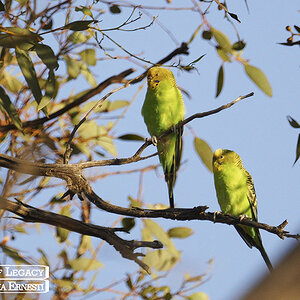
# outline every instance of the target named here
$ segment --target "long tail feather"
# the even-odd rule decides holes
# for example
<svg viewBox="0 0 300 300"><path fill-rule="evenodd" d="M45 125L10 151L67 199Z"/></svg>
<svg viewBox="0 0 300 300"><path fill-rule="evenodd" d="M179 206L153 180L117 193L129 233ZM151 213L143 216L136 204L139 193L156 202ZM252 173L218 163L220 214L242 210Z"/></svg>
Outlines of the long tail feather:
<svg viewBox="0 0 300 300"><path fill-rule="evenodd" d="M174 208L174 201L173 190L170 191L169 189L169 198L170 208Z"/></svg>
<svg viewBox="0 0 300 300"><path fill-rule="evenodd" d="M253 247L257 248L260 252L270 272L274 269L273 268L270 260L263 246L260 234L258 229L256 229L256 234L257 238L256 242L253 237L246 233L242 227L238 225L235 225L235 227L237 231L247 245L247 246L251 248Z"/></svg>
<svg viewBox="0 0 300 300"><path fill-rule="evenodd" d="M258 249L260 252L270 272L274 271L273 270L273 267L269 258L264 248L263 247L259 247Z"/></svg>

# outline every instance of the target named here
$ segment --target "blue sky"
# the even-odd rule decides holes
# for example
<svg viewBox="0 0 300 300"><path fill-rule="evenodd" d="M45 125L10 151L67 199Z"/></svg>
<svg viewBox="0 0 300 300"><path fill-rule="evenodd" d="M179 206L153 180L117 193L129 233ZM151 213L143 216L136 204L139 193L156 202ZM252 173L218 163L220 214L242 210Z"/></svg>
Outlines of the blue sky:
<svg viewBox="0 0 300 300"><path fill-rule="evenodd" d="M187 115L208 110L230 101L241 95L254 91L255 96L216 115L199 120L195 120L190 124L197 135L208 142L213 149L222 148L232 149L240 154L245 166L253 176L258 200L258 216L260 221L273 225L278 225L286 218L290 221L287 230L298 232L300 227L299 218L299 166L291 167L295 157L295 151L298 132L290 127L286 119L287 114L299 119L299 67L297 60L299 53L297 48L280 46L277 42L283 42L289 36L284 26L297 24L300 18L296 1L291 1L287 6L278 1L258 1L249 3L250 13L246 10L243 1L236 2L230 1L228 5L230 10L238 15L242 23L235 23L241 37L247 44L242 57L249 59L251 64L262 69L268 78L273 88L273 98L266 97L247 77L241 64L235 63L225 65L225 78L224 89L219 97L215 99L217 72L221 62L212 46L198 36L190 46L190 56L181 58L185 64L205 53L207 55L197 64L198 72L184 73L174 70L178 85L191 93L191 100L185 98ZM232 227L208 222L173 222L157 220L165 229L176 226L191 226L195 234L186 240L175 242L182 253L182 261L169 276L169 283L180 283L179 274L186 272L197 275L205 272L208 260L213 258L214 262L208 281L198 289L206 292L210 298L216 300L237 299L262 276L267 273L267 269L257 249L249 249ZM211 211L219 210L214 188L212 175L208 172L197 157L193 148L193 135L185 128L183 159L185 163L179 171L175 192L175 202L178 207L192 207L198 205L208 205ZM132 40L123 41L131 51L143 51L144 57L154 62L164 56L174 48L174 44L158 26L154 25L149 30L137 33ZM196 13L159 11L159 20L174 34L179 43L188 40L192 31L196 28L200 21L200 16ZM143 199L151 203L159 202L167 203L167 190L160 170L159 177L152 173L144 174ZM139 114L144 99L145 87L119 126L120 133L132 132L147 135L146 129ZM282 256L296 241L282 240L272 234L261 232L265 248L275 266ZM236 39L234 30L223 17L223 13L215 10L206 16L211 25L227 34L233 42ZM120 179L120 190L115 197L110 190L105 192L105 198L120 204L125 203L124 191L132 191L132 196L136 195L137 175L125 182L125 186ZM119 155L125 156L135 150L123 142L120 142ZM133 95L137 87L133 87L123 93ZM119 178L107 179L107 186L114 183ZM172 6L179 6L181 1L173 1ZM150 163L157 163L158 158L152 158ZM123 98L118 95L114 95L115 99ZM116 34L120 42L121 35ZM151 11L155 16L157 11Z"/></svg>
<svg viewBox="0 0 300 300"><path fill-rule="evenodd" d="M242 66L236 62L224 65L225 75L224 88L220 96L215 99L217 73L221 62L213 46L198 35L190 46L190 55L181 57L182 63L187 64L203 54L207 54L196 66L198 71L188 73L173 69L178 85L190 93L191 99L184 98L187 112L186 116L211 109L231 101L239 96L253 91L255 96L215 115L192 121L190 125L197 136L205 140L213 149L222 148L231 149L239 153L247 169L253 177L258 200L258 217L261 222L276 226L286 219L290 222L286 229L294 233L300 231L299 212L300 206L299 163L293 167L298 132L288 124L286 116L290 115L300 122L299 83L299 48L280 46L277 42L284 42L289 35L285 29L286 25L299 25L298 1L291 1L283 5L281 0L249 2L250 13L248 13L243 1L228 1L229 10L237 14L242 23L233 22L247 44L242 57L249 59L251 64L262 69L268 78L273 89L273 97L269 98L254 85L245 74ZM268 271L258 251L247 247L232 226L202 221L181 222L156 220L165 229L178 226L190 226L195 233L187 239L175 241L178 248L182 253L181 261L168 276L167 283L177 288L185 272L195 275L205 273L210 259L214 261L208 280L198 288L214 300L237 299ZM209 211L219 210L215 193L212 174L203 166L193 147L193 134L185 127L184 136L183 165L179 171L175 191L175 206L180 207L209 206ZM127 49L151 61L159 60L173 50L177 46L156 23L146 30L130 33L112 32L111 36ZM139 178L137 174L110 177L93 184L94 189L104 199L120 206L127 206L127 195L137 197ZM200 15L196 12L148 10L169 30L173 33L179 43L187 41L201 21ZM105 264L105 269L100 269L101 286L136 270L136 265L125 260L106 243L97 258ZM114 130L116 136L128 133L136 133L144 136L148 136L140 111L142 106L146 90L145 85L125 116ZM142 197L146 203L168 203L167 188L160 168L158 173L148 172L144 174ZM262 231L263 244L271 260L275 266L282 256L296 242L291 240L281 240L275 235ZM144 63L134 64L128 61L114 61L110 60L99 65L96 78L98 82L129 67L135 67L139 75L148 66ZM224 32L233 41L237 41L233 28L223 17L223 12L211 8L211 13L206 16L212 26ZM104 168L87 171L93 174L118 170L128 170L158 163L158 157L129 166ZM140 144L133 142L116 141L119 157L125 157L133 154ZM92 208L93 222L99 225L110 226L116 217ZM132 98L140 85L134 85L112 96L112 100L128 100ZM119 15L104 14L100 25L106 28L120 23ZM46 243L49 253L55 253L56 246L49 238ZM130 236L123 236L129 239L140 239L140 231L136 228ZM79 93L87 83L83 80L80 85L73 85L71 89ZM171 7L182 6L181 1L172 1ZM149 20L144 13L141 23L146 24ZM156 6L166 5L166 1L157 1ZM150 153L156 150L150 146L145 153ZM125 55L119 49L114 54ZM106 41L107 46L116 47ZM65 67L61 62L60 71ZM125 15L131 11L124 9ZM103 57L103 53L99 52L99 57ZM94 240L94 246L100 242ZM185 5L192 6L191 1ZM74 239L79 238L74 233Z"/></svg>

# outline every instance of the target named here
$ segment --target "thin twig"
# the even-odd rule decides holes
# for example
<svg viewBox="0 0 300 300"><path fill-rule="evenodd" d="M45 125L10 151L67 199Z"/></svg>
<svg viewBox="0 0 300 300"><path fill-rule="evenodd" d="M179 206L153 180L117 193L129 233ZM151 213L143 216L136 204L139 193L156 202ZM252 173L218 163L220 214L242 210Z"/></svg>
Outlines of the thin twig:
<svg viewBox="0 0 300 300"><path fill-rule="evenodd" d="M64 156L64 162L65 164L68 163L72 150L70 146L71 143L74 137L76 132L79 128L88 118L91 114L92 112L101 107L104 101L113 94L120 90L125 88L129 86L129 82L126 83L126 84L120 87L113 90L108 93L98 101L97 102L86 114L80 121L79 123L75 125L71 133L68 141L66 146L66 150Z"/></svg>

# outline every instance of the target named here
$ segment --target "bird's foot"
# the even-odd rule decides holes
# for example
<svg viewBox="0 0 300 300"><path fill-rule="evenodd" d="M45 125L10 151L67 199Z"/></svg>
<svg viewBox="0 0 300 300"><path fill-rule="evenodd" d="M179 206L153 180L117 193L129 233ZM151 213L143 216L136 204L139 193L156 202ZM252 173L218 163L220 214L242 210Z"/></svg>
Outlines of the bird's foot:
<svg viewBox="0 0 300 300"><path fill-rule="evenodd" d="M177 128L176 125L172 125L170 129L172 133L179 134L180 132L180 128Z"/></svg>
<svg viewBox="0 0 300 300"><path fill-rule="evenodd" d="M155 146L157 146L157 137L156 136L152 136L150 139L148 138L145 139L146 142L150 142Z"/></svg>
<svg viewBox="0 0 300 300"><path fill-rule="evenodd" d="M155 146L157 146L157 137L156 136L152 136L151 139L152 144Z"/></svg>
<svg viewBox="0 0 300 300"><path fill-rule="evenodd" d="M243 219L248 218L248 216L244 214L245 215L240 215L239 218L240 221L245 220Z"/></svg>
<svg viewBox="0 0 300 300"><path fill-rule="evenodd" d="M217 215L221 214L221 212L219 211L215 211L213 215L213 221L215 224L216 220Z"/></svg>

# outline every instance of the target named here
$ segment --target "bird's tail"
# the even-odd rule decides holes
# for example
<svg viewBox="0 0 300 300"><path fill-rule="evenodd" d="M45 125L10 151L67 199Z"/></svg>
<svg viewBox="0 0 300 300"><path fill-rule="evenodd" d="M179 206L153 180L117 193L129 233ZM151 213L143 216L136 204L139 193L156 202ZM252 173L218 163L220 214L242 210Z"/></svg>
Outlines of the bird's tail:
<svg viewBox="0 0 300 300"><path fill-rule="evenodd" d="M173 186L171 186L168 184L169 199L170 207L170 208L174 208L174 199L173 190Z"/></svg>
<svg viewBox="0 0 300 300"><path fill-rule="evenodd" d="M261 254L270 272L272 272L273 271L273 267L269 258L263 246L259 247L257 247Z"/></svg>
<svg viewBox="0 0 300 300"><path fill-rule="evenodd" d="M168 187L168 191L169 197L170 208L174 208L174 197L173 190L175 183L176 179L176 175L175 164L173 163L170 169L171 170L166 170L165 175L165 179L167 183Z"/></svg>
<svg viewBox="0 0 300 300"><path fill-rule="evenodd" d="M253 247L257 248L260 252L270 272L274 269L273 268L270 260L263 246L259 230L257 229L255 229L256 233L256 238L254 238L250 235L247 233L248 227L247 227L243 225L235 225L235 227L239 234L248 246L248 247L252 248Z"/></svg>

